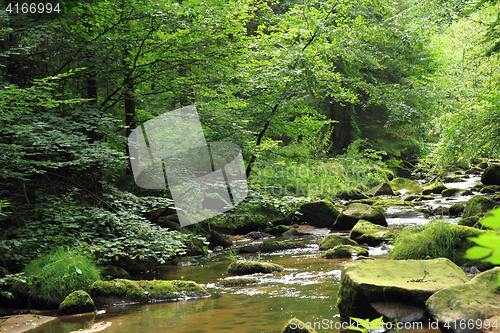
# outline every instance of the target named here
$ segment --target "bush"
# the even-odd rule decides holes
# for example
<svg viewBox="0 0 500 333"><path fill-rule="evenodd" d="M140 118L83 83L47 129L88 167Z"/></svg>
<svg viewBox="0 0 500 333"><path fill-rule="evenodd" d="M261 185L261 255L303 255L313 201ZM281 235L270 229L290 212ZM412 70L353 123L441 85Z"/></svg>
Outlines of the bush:
<svg viewBox="0 0 500 333"><path fill-rule="evenodd" d="M55 252L45 255L39 257L30 263L25 267L24 272L28 280L28 285L16 284L14 288L18 290L21 289L29 294L31 299L41 303L49 304L62 302L67 295L76 290L87 290L90 285L100 279L100 272L93 260L88 256L73 250L61 248Z"/></svg>

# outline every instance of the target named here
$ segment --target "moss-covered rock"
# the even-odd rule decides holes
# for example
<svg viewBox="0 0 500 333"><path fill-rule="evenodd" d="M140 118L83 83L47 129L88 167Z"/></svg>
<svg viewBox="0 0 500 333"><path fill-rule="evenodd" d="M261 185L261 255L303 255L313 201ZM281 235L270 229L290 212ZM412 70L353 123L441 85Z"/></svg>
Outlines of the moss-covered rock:
<svg viewBox="0 0 500 333"><path fill-rule="evenodd" d="M341 318L345 320L352 317L373 319L382 316L372 304L382 303L399 302L407 305L425 309L425 302L429 296L440 290L451 286L463 284L469 280L463 271L449 260L444 258L440 258L432 260L363 260L347 263L342 270L338 301L338 306Z"/></svg>
<svg viewBox="0 0 500 333"><path fill-rule="evenodd" d="M319 249L320 251L324 251L335 248L336 246L341 245L349 245L358 246L359 244L352 240L337 234L331 234L322 239L322 240L319 245Z"/></svg>
<svg viewBox="0 0 500 333"><path fill-rule="evenodd" d="M339 215L336 221L331 228L331 230L350 230L359 220L363 219L383 226L388 226L385 218L383 209L382 208L359 203L353 203L348 205L346 209Z"/></svg>
<svg viewBox="0 0 500 333"><path fill-rule="evenodd" d="M466 202L465 210L464 208L463 218L466 218L472 216L483 214L492 209L493 209L496 204L495 200L481 196L475 196Z"/></svg>
<svg viewBox="0 0 500 333"><path fill-rule="evenodd" d="M449 197L456 196L461 194L466 191L462 189L452 188L447 188L447 189L442 191L441 195L443 196L441 197Z"/></svg>
<svg viewBox="0 0 500 333"><path fill-rule="evenodd" d="M491 266L490 264L475 260L470 260L463 258L466 250L475 245L469 238L476 237L485 232L485 231L465 226L451 224L444 222L434 222L423 226L408 227L399 232L394 242L394 247L390 253L390 258L398 260L411 259L431 259L441 257L450 259L457 265L475 266L481 269Z"/></svg>
<svg viewBox="0 0 500 333"><path fill-rule="evenodd" d="M168 228L174 230L181 230L182 228L180 225L179 220L177 214L161 217L157 220L156 224L164 228Z"/></svg>
<svg viewBox="0 0 500 333"><path fill-rule="evenodd" d="M268 273L279 272L283 271L283 267L279 265L271 263L258 261L240 260L231 263L227 270L227 275L242 275L258 273Z"/></svg>
<svg viewBox="0 0 500 333"><path fill-rule="evenodd" d="M187 253L186 254L187 256L191 256L204 255L205 253L203 249L204 245L205 246L202 240L198 238L194 237L190 237L184 241L184 245L185 245L187 249Z"/></svg>
<svg viewBox="0 0 500 333"><path fill-rule="evenodd" d="M256 284L259 283L259 279L250 277L239 277L235 278L231 277L229 278L225 278L217 282L219 284L225 287L243 286L252 284Z"/></svg>
<svg viewBox="0 0 500 333"><path fill-rule="evenodd" d="M484 319L500 315L500 292L499 288L495 286L498 281L498 276L500 273L500 267L498 267L479 274L468 283L455 285L441 290L430 296L426 303L427 310L432 316L441 326L447 323L473 321L475 324L478 319ZM462 330L459 324L456 330L453 324L450 332L475 332L477 331L466 327ZM480 329L476 332L482 332Z"/></svg>
<svg viewBox="0 0 500 333"><path fill-rule="evenodd" d="M476 192L480 192L481 190L484 186L483 184L476 184L469 190Z"/></svg>
<svg viewBox="0 0 500 333"><path fill-rule="evenodd" d="M225 234L238 235L246 234L252 231L257 231L266 229L266 228L281 224L285 224L289 225L291 223L290 219L294 216L291 215L285 218L283 216L279 209L269 205L256 205L248 203L240 203L239 208L242 213L239 215L235 215L235 219L226 219L214 218L210 220L210 225L211 229L216 230Z"/></svg>
<svg viewBox="0 0 500 333"><path fill-rule="evenodd" d="M476 227L479 220L479 217L477 216L469 216L471 217L464 218L460 220L457 224L463 226L472 227Z"/></svg>
<svg viewBox="0 0 500 333"><path fill-rule="evenodd" d="M82 290L78 290L73 292L67 296L64 300L59 306L58 313L61 315L66 315L82 313L91 312L95 311L95 306L93 301L90 295L86 292Z"/></svg>
<svg viewBox="0 0 500 333"><path fill-rule="evenodd" d="M284 325L281 331L281 333L318 333L312 327L296 318L292 318Z"/></svg>
<svg viewBox="0 0 500 333"><path fill-rule="evenodd" d="M452 216L458 216L462 214L465 208L465 204L461 203L454 203L449 209L449 215Z"/></svg>
<svg viewBox="0 0 500 333"><path fill-rule="evenodd" d="M209 242L209 248L212 249L216 247L217 246L221 246L225 248L233 246L233 242L225 235L218 232L214 230L211 230L211 232L208 238Z"/></svg>
<svg viewBox="0 0 500 333"><path fill-rule="evenodd" d="M441 182L436 182L431 184L430 184L423 188L422 193L424 195L428 195L432 193L437 194L441 194L442 192L443 191L447 189Z"/></svg>
<svg viewBox="0 0 500 333"><path fill-rule="evenodd" d="M323 254L323 258L329 259L344 258L350 258L356 256L363 256L365 257L369 255L368 250L364 248L359 246L345 245L339 245L334 248L327 251Z"/></svg>
<svg viewBox="0 0 500 333"><path fill-rule="evenodd" d="M434 197L430 195L417 195L411 194L413 195L407 195L404 200L404 201L411 202L409 201L416 202L428 200L430 200L434 199Z"/></svg>
<svg viewBox="0 0 500 333"><path fill-rule="evenodd" d="M422 186L416 183L409 179L403 178L396 178L389 182L389 184L393 190L397 190L398 191L404 189L408 192L415 193L423 192L421 191L423 190Z"/></svg>
<svg viewBox="0 0 500 333"><path fill-rule="evenodd" d="M395 238L397 234L397 232L391 229L363 220L359 220L353 228L350 233L349 238L353 240L359 244L367 244L370 246L379 246L382 242L391 240Z"/></svg>
<svg viewBox="0 0 500 333"><path fill-rule="evenodd" d="M500 185L487 185L489 186L484 186L480 191L480 193L493 193L500 192Z"/></svg>
<svg viewBox="0 0 500 333"><path fill-rule="evenodd" d="M481 182L485 185L500 185L500 165L494 164L486 168L481 177Z"/></svg>
<svg viewBox="0 0 500 333"><path fill-rule="evenodd" d="M327 200L323 200L321 201L311 202L301 205L298 211L302 214L297 217L301 223L306 223L313 226L321 228L329 228L334 223L338 216L339 212L333 204L333 203Z"/></svg>
<svg viewBox="0 0 500 333"><path fill-rule="evenodd" d="M264 231L274 236L279 236L290 229L290 226L281 225L277 225L275 226L266 228Z"/></svg>
<svg viewBox="0 0 500 333"><path fill-rule="evenodd" d="M148 293L149 299L152 301L168 301L180 299L209 296L209 293L201 286L193 281L175 280L162 280L146 281L137 281L137 283L144 291Z"/></svg>
<svg viewBox="0 0 500 333"><path fill-rule="evenodd" d="M101 276L103 280L112 280L120 278L125 279L130 279L130 275L127 271L120 267L113 265L108 265L103 268L101 272Z"/></svg>
<svg viewBox="0 0 500 333"><path fill-rule="evenodd" d="M387 195L394 196L395 194L389 183L385 182L373 188L369 191L369 193L374 195L375 196Z"/></svg>
<svg viewBox="0 0 500 333"><path fill-rule="evenodd" d="M97 306L116 304L141 303L148 300L148 295L137 283L137 282L125 279L118 279L110 281L95 281L90 287L89 293Z"/></svg>

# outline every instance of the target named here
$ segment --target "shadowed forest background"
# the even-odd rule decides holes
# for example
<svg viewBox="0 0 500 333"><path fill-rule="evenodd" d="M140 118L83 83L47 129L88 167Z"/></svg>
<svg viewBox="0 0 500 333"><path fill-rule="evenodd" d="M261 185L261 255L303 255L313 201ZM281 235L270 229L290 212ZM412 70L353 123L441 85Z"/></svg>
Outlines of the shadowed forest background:
<svg viewBox="0 0 500 333"><path fill-rule="evenodd" d="M416 177L420 173L444 175L452 168L466 169L482 159L500 157L500 42L498 1L375 1L257 1L182 0L176 1L62 1L59 13L10 13L2 8L0 22L0 265L13 274L38 257L62 246L91 255L97 263L163 262L183 253L207 252L202 240L213 226L242 232L248 218L264 229L272 210L281 219L301 203L317 199L331 199L363 192L395 176ZM179 227L169 191L148 191L135 186L126 149L127 135L140 124L166 112L195 103L208 141L230 141L240 146L246 163L250 192L245 202L231 211L187 228Z"/></svg>

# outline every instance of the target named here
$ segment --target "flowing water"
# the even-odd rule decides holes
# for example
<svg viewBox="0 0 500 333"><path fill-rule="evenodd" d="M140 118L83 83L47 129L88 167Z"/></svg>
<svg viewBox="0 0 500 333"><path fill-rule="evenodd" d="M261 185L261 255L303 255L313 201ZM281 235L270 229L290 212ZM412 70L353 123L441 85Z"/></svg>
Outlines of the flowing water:
<svg viewBox="0 0 500 333"><path fill-rule="evenodd" d="M329 231L325 229L314 229L309 236L295 237L308 243L307 248L284 251L268 254L262 254L260 259L279 264L286 268L282 273L254 275L260 280L258 284L239 287L222 287L216 282L224 276L230 261L224 253L214 254L211 259L199 258L200 265L187 267L167 266L146 266L147 272L134 278L141 279L180 279L193 280L204 285L212 296L206 298L176 302L106 308L106 313L101 315L80 315L60 317L31 332L36 333L65 333L91 327L96 322L109 321L113 324L102 332L109 333L122 333L126 332L157 333L170 332L174 333L257 332L280 332L284 323L295 317L314 326L318 332L339 332L340 322L338 310L336 306L340 275L342 266L351 259L323 259L318 250L318 243ZM423 214L411 208L401 207L388 207L386 211L389 226L397 228L403 225L423 224L429 221ZM469 197L442 198L437 195L434 200L422 203L431 207L448 206L458 201L466 201ZM470 188L478 178L471 178L467 182L446 184L449 188ZM385 257L389 247L369 248L370 255L381 258ZM401 332L423 333L440 331L441 330L425 328L401 330ZM245 257L252 258L252 254Z"/></svg>

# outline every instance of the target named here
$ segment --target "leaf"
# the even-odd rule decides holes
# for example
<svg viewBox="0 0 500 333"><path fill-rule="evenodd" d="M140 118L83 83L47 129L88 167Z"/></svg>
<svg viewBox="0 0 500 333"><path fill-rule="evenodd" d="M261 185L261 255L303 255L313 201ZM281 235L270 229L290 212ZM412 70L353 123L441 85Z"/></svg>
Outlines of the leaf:
<svg viewBox="0 0 500 333"><path fill-rule="evenodd" d="M498 249L493 251L492 255L482 260L482 261L487 262L489 262L493 264L500 264L500 249Z"/></svg>
<svg viewBox="0 0 500 333"><path fill-rule="evenodd" d="M477 237L473 237L469 238L468 239L476 243L477 245L494 249L494 248L498 248L500 243L500 234L492 233L484 233L486 234L482 234Z"/></svg>
<svg viewBox="0 0 500 333"><path fill-rule="evenodd" d="M80 268L79 270L79 268L75 266L75 269L76 273L80 274L81 276L82 272Z"/></svg>
<svg viewBox="0 0 500 333"><path fill-rule="evenodd" d="M500 229L500 208L496 208L498 209L491 210L490 212L492 215L486 217L481 220L480 221L480 222L483 226L495 229Z"/></svg>
<svg viewBox="0 0 500 333"><path fill-rule="evenodd" d="M492 250L487 248L476 246L474 246L466 251L466 253L464 257L468 259L482 259L488 256L492 253Z"/></svg>

